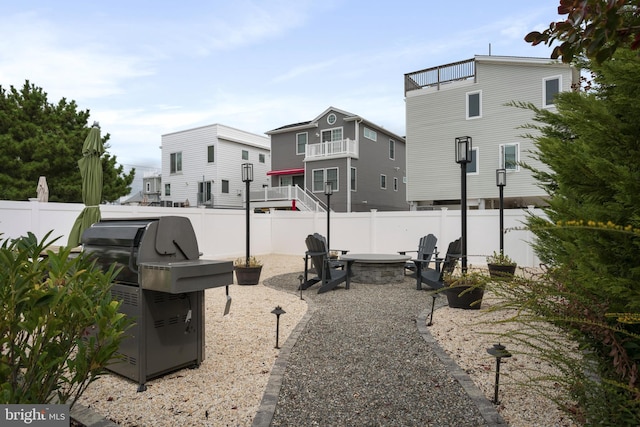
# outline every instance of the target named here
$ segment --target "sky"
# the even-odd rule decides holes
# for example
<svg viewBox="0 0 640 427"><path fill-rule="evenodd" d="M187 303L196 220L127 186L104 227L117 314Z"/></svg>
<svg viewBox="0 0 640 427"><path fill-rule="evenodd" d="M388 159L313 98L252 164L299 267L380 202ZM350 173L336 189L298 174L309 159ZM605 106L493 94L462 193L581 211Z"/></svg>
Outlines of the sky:
<svg viewBox="0 0 640 427"><path fill-rule="evenodd" d="M0 87L22 87L26 80L47 92L50 104L63 98L76 101L80 110L90 110L90 124L98 120L103 134L110 133L109 151L126 170L136 166L138 173L161 169L161 135L216 123L258 134L292 123L311 120L331 106L360 116L399 135L405 135L404 74L482 55L548 57L552 50L547 46L533 47L522 40L529 31L546 29L550 22L560 20L557 11L558 0L462 0L445 2L429 0L244 0L222 1L113 0L98 2L63 0L2 0L2 23L0 27Z"/></svg>

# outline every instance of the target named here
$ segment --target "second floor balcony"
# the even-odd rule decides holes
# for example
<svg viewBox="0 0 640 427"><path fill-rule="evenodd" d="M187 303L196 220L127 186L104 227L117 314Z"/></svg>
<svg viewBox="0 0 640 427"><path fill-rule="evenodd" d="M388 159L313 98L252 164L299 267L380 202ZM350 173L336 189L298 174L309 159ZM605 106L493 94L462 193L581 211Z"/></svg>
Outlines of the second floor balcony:
<svg viewBox="0 0 640 427"><path fill-rule="evenodd" d="M343 140L329 141L312 144L307 144L305 156L305 160L318 160L333 157L349 157L358 158L358 143L356 140L348 139L341 139Z"/></svg>

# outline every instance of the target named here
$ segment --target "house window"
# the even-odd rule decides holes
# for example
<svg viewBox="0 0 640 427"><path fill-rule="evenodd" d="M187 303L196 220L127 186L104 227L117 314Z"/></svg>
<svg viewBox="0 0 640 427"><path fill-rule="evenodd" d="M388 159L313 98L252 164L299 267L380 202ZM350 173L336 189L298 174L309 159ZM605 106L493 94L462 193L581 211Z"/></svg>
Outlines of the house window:
<svg viewBox="0 0 640 427"><path fill-rule="evenodd" d="M374 131L366 127L364 127L364 137L369 139L373 141L377 141L377 132Z"/></svg>
<svg viewBox="0 0 640 427"><path fill-rule="evenodd" d="M466 170L467 174L478 174L479 169L478 164L478 149L479 148L476 147L472 148L471 157L471 162L467 164Z"/></svg>
<svg viewBox="0 0 640 427"><path fill-rule="evenodd" d="M468 92L466 95L466 99L467 109L466 107L467 114L466 118L471 119L480 118L482 113L481 108L481 90L476 92Z"/></svg>
<svg viewBox="0 0 640 427"><path fill-rule="evenodd" d="M355 167L351 167L351 171L350 184L351 191L357 191L357 171Z"/></svg>
<svg viewBox="0 0 640 427"><path fill-rule="evenodd" d="M265 154L261 153L259 153L259 163L265 163Z"/></svg>
<svg viewBox="0 0 640 427"><path fill-rule="evenodd" d="M146 191L148 194L151 190L151 187L150 182L147 182L146 185Z"/></svg>
<svg viewBox="0 0 640 427"><path fill-rule="evenodd" d="M229 193L229 181L227 180L222 180L221 183L221 192L227 194Z"/></svg>
<svg viewBox="0 0 640 427"><path fill-rule="evenodd" d="M182 170L182 155L181 151L176 153L171 153L170 156L170 173L174 173L181 172Z"/></svg>
<svg viewBox="0 0 640 427"><path fill-rule="evenodd" d="M380 188L382 189L386 189L386 175L382 174L380 176Z"/></svg>
<svg viewBox="0 0 640 427"><path fill-rule="evenodd" d="M208 163L213 163L214 161L214 145L209 145L207 148L207 159Z"/></svg>
<svg viewBox="0 0 640 427"><path fill-rule="evenodd" d="M503 168L509 171L519 171L519 164L518 166L519 159L519 144L515 143L516 144L506 144L500 145L500 168Z"/></svg>
<svg viewBox="0 0 640 427"><path fill-rule="evenodd" d="M323 130L322 133L322 142L336 141L340 141L343 139L342 136L342 128L332 128L334 129Z"/></svg>
<svg viewBox="0 0 640 427"><path fill-rule="evenodd" d="M170 196L171 194L171 184L167 183L169 184L165 184L165 196Z"/></svg>
<svg viewBox="0 0 640 427"><path fill-rule="evenodd" d="M543 79L543 106L548 107L553 106L555 97L560 91L561 83L561 76L548 77L550 78Z"/></svg>
<svg viewBox="0 0 640 427"><path fill-rule="evenodd" d="M389 159L394 160L395 160L395 141L393 140L389 140Z"/></svg>
<svg viewBox="0 0 640 427"><path fill-rule="evenodd" d="M394 191L398 191L398 178L394 177L393 180L393 189Z"/></svg>
<svg viewBox="0 0 640 427"><path fill-rule="evenodd" d="M248 160L249 158L249 152L246 150L242 150L242 152L241 156L242 160Z"/></svg>
<svg viewBox="0 0 640 427"><path fill-rule="evenodd" d="M319 169L313 170L312 174L313 178L313 187L312 192L324 192L324 188L325 182L330 182L332 186L334 192L338 190L338 168L328 168L326 169Z"/></svg>
<svg viewBox="0 0 640 427"><path fill-rule="evenodd" d="M296 134L296 154L299 155L303 155L305 154L306 146L308 142L308 134L309 133L305 132L304 133L300 133Z"/></svg>
<svg viewBox="0 0 640 427"><path fill-rule="evenodd" d="M333 113L332 113L328 115L327 119L327 123L331 125L335 124L337 119L335 114Z"/></svg>

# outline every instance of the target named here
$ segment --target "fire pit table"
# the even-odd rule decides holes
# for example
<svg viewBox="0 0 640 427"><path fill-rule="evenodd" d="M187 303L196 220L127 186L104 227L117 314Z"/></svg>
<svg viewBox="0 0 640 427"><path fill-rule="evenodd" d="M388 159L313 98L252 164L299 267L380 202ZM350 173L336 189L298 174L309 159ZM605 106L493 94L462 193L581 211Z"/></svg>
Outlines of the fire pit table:
<svg viewBox="0 0 640 427"><path fill-rule="evenodd" d="M408 256L395 254L371 254L364 253L356 254L342 255L339 259L352 262L352 276L351 280L357 283L370 283L375 284L398 283L404 281L404 269L406 262L412 257Z"/></svg>

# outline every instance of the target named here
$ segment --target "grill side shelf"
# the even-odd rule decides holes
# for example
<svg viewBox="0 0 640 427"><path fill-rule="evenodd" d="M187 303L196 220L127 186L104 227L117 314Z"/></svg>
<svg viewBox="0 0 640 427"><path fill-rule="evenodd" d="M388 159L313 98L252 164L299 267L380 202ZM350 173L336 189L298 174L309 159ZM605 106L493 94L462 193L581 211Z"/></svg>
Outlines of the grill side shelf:
<svg viewBox="0 0 640 427"><path fill-rule="evenodd" d="M140 273L140 286L144 289L176 294L180 293L197 291L233 284L233 263L228 261L194 260L168 263L160 262L142 262L138 265Z"/></svg>

